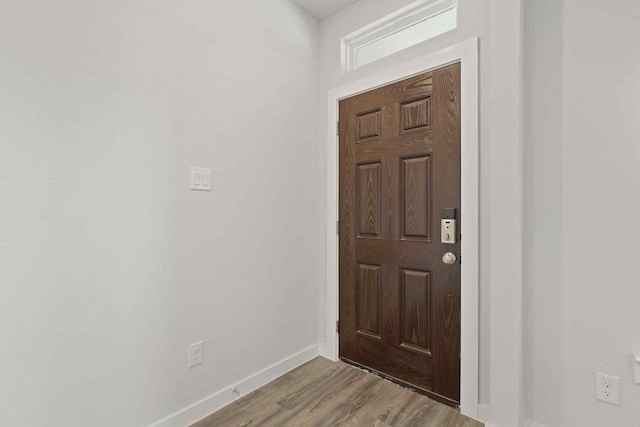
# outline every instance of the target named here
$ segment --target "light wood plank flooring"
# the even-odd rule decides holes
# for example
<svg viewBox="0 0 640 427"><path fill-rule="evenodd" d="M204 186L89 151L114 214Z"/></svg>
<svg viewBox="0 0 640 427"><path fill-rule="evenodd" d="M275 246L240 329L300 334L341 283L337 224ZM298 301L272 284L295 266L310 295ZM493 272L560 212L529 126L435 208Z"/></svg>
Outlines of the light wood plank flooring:
<svg viewBox="0 0 640 427"><path fill-rule="evenodd" d="M483 424L462 415L454 409L367 372L341 362L334 362L318 357L231 404L193 425L192 427L244 427L248 426L277 427L327 427L331 426L358 427L482 427Z"/></svg>

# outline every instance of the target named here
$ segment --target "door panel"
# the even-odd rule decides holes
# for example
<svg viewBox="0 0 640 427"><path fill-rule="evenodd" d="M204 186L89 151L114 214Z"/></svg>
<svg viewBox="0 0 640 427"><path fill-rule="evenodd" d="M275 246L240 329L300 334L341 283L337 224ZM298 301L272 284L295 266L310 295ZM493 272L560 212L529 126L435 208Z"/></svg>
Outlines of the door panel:
<svg viewBox="0 0 640 427"><path fill-rule="evenodd" d="M380 266L375 265L359 264L358 267L357 290L357 323L356 327L357 332L379 339L381 338L380 329Z"/></svg>
<svg viewBox="0 0 640 427"><path fill-rule="evenodd" d="M401 269L401 311L402 323L401 346L431 356L431 335L430 331L431 325L431 301L430 274L428 271L424 271L405 269Z"/></svg>
<svg viewBox="0 0 640 427"><path fill-rule="evenodd" d="M344 359L367 367L453 402L459 401L460 339L460 262L448 265L441 262L444 252L453 252L459 259L460 207L460 66L455 64L340 101L339 194L340 236L339 240L340 356ZM442 209L455 209L458 226L456 244L440 243L440 222Z"/></svg>
<svg viewBox="0 0 640 427"><path fill-rule="evenodd" d="M358 237L380 238L380 225L381 221L380 214L380 176L381 162L375 162L377 163L361 164L357 166L358 181L357 185L358 201L358 216L359 222L358 233Z"/></svg>
<svg viewBox="0 0 640 427"><path fill-rule="evenodd" d="M418 240L430 242L431 208L431 169L430 156L421 156L401 160L402 176L401 194L403 213L403 240Z"/></svg>

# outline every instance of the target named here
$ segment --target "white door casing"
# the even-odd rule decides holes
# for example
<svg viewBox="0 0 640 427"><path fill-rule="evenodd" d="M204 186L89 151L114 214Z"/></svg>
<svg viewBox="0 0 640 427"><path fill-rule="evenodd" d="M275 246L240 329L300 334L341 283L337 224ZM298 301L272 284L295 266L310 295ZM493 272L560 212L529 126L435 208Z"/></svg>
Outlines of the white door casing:
<svg viewBox="0 0 640 427"><path fill-rule="evenodd" d="M338 218L338 144L335 130L338 114L338 102L343 99L431 70L459 61L461 68L461 210L465 213L461 217L461 229L464 233L461 243L461 256L463 260L461 267L461 383L460 408L462 413L476 419L478 415L479 329L479 127L479 74L478 38L473 38L411 61L399 64L395 67L328 91L327 176L326 273L326 335L321 355L332 360L338 360L338 335L335 327L338 316L338 251L336 225Z"/></svg>

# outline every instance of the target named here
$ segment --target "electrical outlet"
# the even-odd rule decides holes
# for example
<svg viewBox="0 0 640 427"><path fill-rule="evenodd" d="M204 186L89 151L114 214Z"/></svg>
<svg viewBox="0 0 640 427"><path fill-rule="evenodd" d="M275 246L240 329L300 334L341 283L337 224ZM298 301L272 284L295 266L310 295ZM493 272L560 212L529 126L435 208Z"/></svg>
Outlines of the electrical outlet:
<svg viewBox="0 0 640 427"><path fill-rule="evenodd" d="M203 363L203 342L201 341L189 345L188 350L188 367L190 368L194 366L199 365Z"/></svg>
<svg viewBox="0 0 640 427"><path fill-rule="evenodd" d="M609 403L620 406L620 378L598 372L595 373L595 395L596 399Z"/></svg>

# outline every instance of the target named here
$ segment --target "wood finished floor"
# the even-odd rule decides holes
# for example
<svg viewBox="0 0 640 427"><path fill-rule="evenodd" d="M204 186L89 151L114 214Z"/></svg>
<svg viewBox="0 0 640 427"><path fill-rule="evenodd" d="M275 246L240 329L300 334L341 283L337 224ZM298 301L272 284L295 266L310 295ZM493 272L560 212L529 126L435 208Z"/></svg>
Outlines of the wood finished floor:
<svg viewBox="0 0 640 427"><path fill-rule="evenodd" d="M249 426L276 427L325 427L334 426L357 427L483 427L482 423L464 416L454 409L367 372L341 362L334 362L318 357L194 424L190 427L245 427Z"/></svg>

